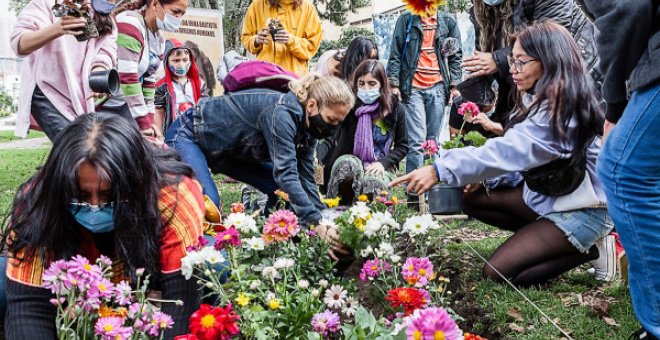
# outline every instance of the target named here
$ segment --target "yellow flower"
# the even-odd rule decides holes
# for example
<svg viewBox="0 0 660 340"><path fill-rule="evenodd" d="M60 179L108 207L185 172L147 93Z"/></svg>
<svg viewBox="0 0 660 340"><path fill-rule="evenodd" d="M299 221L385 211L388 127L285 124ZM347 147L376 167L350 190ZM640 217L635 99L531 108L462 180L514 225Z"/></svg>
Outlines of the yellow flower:
<svg viewBox="0 0 660 340"><path fill-rule="evenodd" d="M287 202L289 201L289 195L285 192L280 189L279 189L274 192L276 196L277 196L281 199Z"/></svg>
<svg viewBox="0 0 660 340"><path fill-rule="evenodd" d="M362 194L358 196L357 200L361 202L367 202L368 200L368 196L364 194Z"/></svg>
<svg viewBox="0 0 660 340"><path fill-rule="evenodd" d="M362 232L364 232L366 229L366 221L360 218L356 218L354 222L355 228Z"/></svg>
<svg viewBox="0 0 660 340"><path fill-rule="evenodd" d="M241 292L235 300L237 304L241 307L244 307L250 303L250 299L246 294L242 293Z"/></svg>
<svg viewBox="0 0 660 340"><path fill-rule="evenodd" d="M281 304L280 300L278 299L272 299L268 301L269 307L272 310L276 310L280 308Z"/></svg>
<svg viewBox="0 0 660 340"><path fill-rule="evenodd" d="M336 198L326 198L321 201L329 208L333 208L338 206L340 201L340 198L338 197L334 197Z"/></svg>
<svg viewBox="0 0 660 340"><path fill-rule="evenodd" d="M387 196L389 194L388 191L384 190L382 190L381 193L382 196Z"/></svg>
<svg viewBox="0 0 660 340"><path fill-rule="evenodd" d="M397 197L396 196L392 196L391 199L391 200L393 203L398 204L399 202Z"/></svg>
<svg viewBox="0 0 660 340"><path fill-rule="evenodd" d="M449 283L450 281L449 279L443 276L440 276L438 280L441 282Z"/></svg>
<svg viewBox="0 0 660 340"><path fill-rule="evenodd" d="M431 272L430 277L429 275L429 280L433 281L434 280L436 279L437 275L435 272Z"/></svg>

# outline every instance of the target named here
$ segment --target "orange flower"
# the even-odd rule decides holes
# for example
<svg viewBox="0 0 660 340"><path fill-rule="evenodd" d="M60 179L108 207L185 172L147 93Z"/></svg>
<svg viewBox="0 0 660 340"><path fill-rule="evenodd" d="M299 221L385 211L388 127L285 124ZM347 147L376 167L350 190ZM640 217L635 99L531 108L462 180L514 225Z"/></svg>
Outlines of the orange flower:
<svg viewBox="0 0 660 340"><path fill-rule="evenodd" d="M104 304L102 304L98 310L99 318L110 317L120 317L124 318L127 316L128 312L126 308L118 308L117 310L113 310L113 309Z"/></svg>
<svg viewBox="0 0 660 340"><path fill-rule="evenodd" d="M469 333L465 332L467 333L464 333L464 340L488 340L485 338L483 338L477 335L476 335Z"/></svg>
<svg viewBox="0 0 660 340"><path fill-rule="evenodd" d="M277 196L281 199L287 202L289 202L289 195L285 192L280 189L279 189L274 192L276 196Z"/></svg>

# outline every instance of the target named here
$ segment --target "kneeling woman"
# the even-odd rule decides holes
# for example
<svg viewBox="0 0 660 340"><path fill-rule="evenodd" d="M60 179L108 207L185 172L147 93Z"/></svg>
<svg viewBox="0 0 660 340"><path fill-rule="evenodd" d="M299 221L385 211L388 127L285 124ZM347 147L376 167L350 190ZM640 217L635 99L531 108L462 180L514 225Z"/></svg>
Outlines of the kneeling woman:
<svg viewBox="0 0 660 340"><path fill-rule="evenodd" d="M596 160L600 149L603 121L592 83L580 57L580 50L566 29L554 23L537 23L520 31L509 59L510 70L518 90L516 108L503 137L490 139L483 147L441 151L435 165L422 168L398 179L390 184L409 182L408 189L417 192L424 192L439 181L458 186L479 182L492 177L508 174L509 179L513 179L512 172L521 172L523 181L508 181L510 186L499 186L489 192L481 188L464 197L464 210L470 215L486 223L505 229L514 231L514 235L497 249L489 261L500 273L515 284L524 286L545 282L585 262L610 254L596 245L598 240L603 240L613 227L606 209L606 200L602 185L594 173ZM484 269L485 275L497 281L502 280L497 272L488 265ZM539 176L541 172L551 173L570 181L560 182Z"/></svg>
<svg viewBox="0 0 660 340"><path fill-rule="evenodd" d="M408 146L403 105L399 102L397 97L390 92L384 67L378 60L366 60L359 64L352 77L352 87L359 100L357 105L342 124L336 138L336 145L325 169L332 169L325 174L328 179L327 197L342 197L342 204L351 204L354 198L361 194L371 194L380 192L392 179L399 163L406 155Z"/></svg>
<svg viewBox="0 0 660 340"><path fill-rule="evenodd" d="M201 234L204 215L203 197L199 184L192 179L192 170L186 165L176 160L175 152L154 148L127 119L112 114L87 114L80 117L58 134L51 152L43 167L26 183L20 187L14 201L10 227L3 237L3 245L8 251L6 292L7 308L5 319L5 336L9 339L57 339L55 322L56 308L48 301L54 297L49 290L42 288L42 274L51 262L80 254L94 262L101 254L113 259L113 268L120 268L115 279L135 280L136 269L143 268L164 299L184 301L183 307L169 303L163 304L162 311L173 316L174 328L165 333L165 338L186 333L189 316L198 308L200 303L195 280L186 280L181 273L181 258L186 255L186 248L196 245Z"/></svg>
<svg viewBox="0 0 660 340"><path fill-rule="evenodd" d="M354 98L348 86L338 78L309 74L299 81L291 81L289 92L284 93L262 88L244 90L200 101L197 107L181 115L167 131L165 142L179 151L183 160L191 165L206 193L217 206L220 202L219 194L209 171L209 166L214 173L222 173L253 186L270 197L266 208L273 208L278 197L273 194L279 188L289 195L292 208L305 225L320 221L322 208L313 172L313 154L317 139L331 136L354 104Z"/></svg>

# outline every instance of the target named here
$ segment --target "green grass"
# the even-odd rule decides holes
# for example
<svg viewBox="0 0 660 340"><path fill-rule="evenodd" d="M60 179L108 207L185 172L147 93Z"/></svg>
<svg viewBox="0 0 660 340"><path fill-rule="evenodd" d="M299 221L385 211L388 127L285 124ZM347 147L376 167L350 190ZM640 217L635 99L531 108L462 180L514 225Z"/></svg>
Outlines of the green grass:
<svg viewBox="0 0 660 340"><path fill-rule="evenodd" d="M14 132L15 131L12 130L8 131L0 131L0 143L8 142L22 139L19 137L14 136ZM45 135L43 132L30 130L28 134L27 139L45 137Z"/></svg>
<svg viewBox="0 0 660 340"><path fill-rule="evenodd" d="M487 258L506 238L506 234L496 232L496 229L480 223L470 221L465 223L454 223L447 225L447 233L443 252L447 262L460 270L458 274L453 280L461 281L455 285L468 299L482 307L491 321L490 330L497 329L503 338L520 339L559 339L562 335L515 291L508 286L483 279L481 275L482 262L468 248L465 244L447 241L466 233L479 236L480 240L468 242L483 256ZM581 268L565 274L550 284L541 288L530 288L521 290L553 319L559 319L559 325L575 339L624 339L639 327L631 305L628 289L617 283L609 284L602 284L594 280ZM45 159L49 149L36 149L32 150L0 150L0 211L6 213L18 185L28 179ZM240 201L240 183L223 183L223 176L215 176L221 195L226 213L230 203ZM610 326L586 304L580 302L580 296L585 302L592 297L609 302L609 315L619 326ZM473 324L463 326L466 331L478 332L484 325ZM519 311L524 321L517 321L508 313L512 310ZM510 327L511 322L525 329L523 333L513 331ZM474 315L461 315L469 319Z"/></svg>
<svg viewBox="0 0 660 340"><path fill-rule="evenodd" d="M40 149L3 150L0 150L0 213L5 214L13 199L16 190L19 185L27 180L31 175L35 173L37 167L43 163L49 151L48 147Z"/></svg>
<svg viewBox="0 0 660 340"><path fill-rule="evenodd" d="M520 290L533 301L553 320L559 320L559 325L575 339L624 339L639 328L630 300L628 289L617 282L609 284L600 283L587 274L582 267L567 273L545 286ZM489 312L495 326L505 338L522 339L561 339L562 334L514 290L505 284L499 284L483 278L481 274L483 263L464 243L449 243L447 248L451 261L467 259L461 269L459 288L471 292L475 301ZM474 241L467 241L486 259L507 237L495 237ZM610 305L607 316L616 322L617 326L608 325L602 315L598 315L589 305L588 301L606 301ZM475 229L480 232L495 232L495 228L476 222L468 222L463 228ZM517 321L508 313L513 310L520 312L524 321ZM524 329L522 333L512 330L508 324L514 323ZM461 227L455 224L449 227L448 236L452 235ZM480 325L473 325L473 331L478 333Z"/></svg>

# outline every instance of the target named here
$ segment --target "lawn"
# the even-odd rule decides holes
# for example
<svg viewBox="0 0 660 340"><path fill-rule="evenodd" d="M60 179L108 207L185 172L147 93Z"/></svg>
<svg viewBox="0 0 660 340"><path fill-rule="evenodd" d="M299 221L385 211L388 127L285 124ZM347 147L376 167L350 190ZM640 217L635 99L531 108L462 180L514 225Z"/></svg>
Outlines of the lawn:
<svg viewBox="0 0 660 340"><path fill-rule="evenodd" d="M506 238L508 234L474 221L447 223L445 236L438 244L438 252L442 254L444 265L439 274L451 278L450 306L467 320L460 323L464 330L486 335L491 339L557 339L563 336L512 288L483 279L480 272L483 262L471 251L466 242L487 258ZM618 283L602 284L591 278L581 267L562 276L546 286L521 290L574 339L624 339L639 327L632 308L627 288ZM48 149L29 150L0 150L0 211L6 212L18 185L26 180L45 159ZM240 200L240 185L235 183L224 183L222 176L217 176L225 208L231 203Z"/></svg>
<svg viewBox="0 0 660 340"><path fill-rule="evenodd" d="M12 130L3 130L5 131L0 131L0 143L8 142L18 140L22 138L14 136L14 131ZM27 139L45 137L45 133L38 131L30 130L28 134Z"/></svg>

